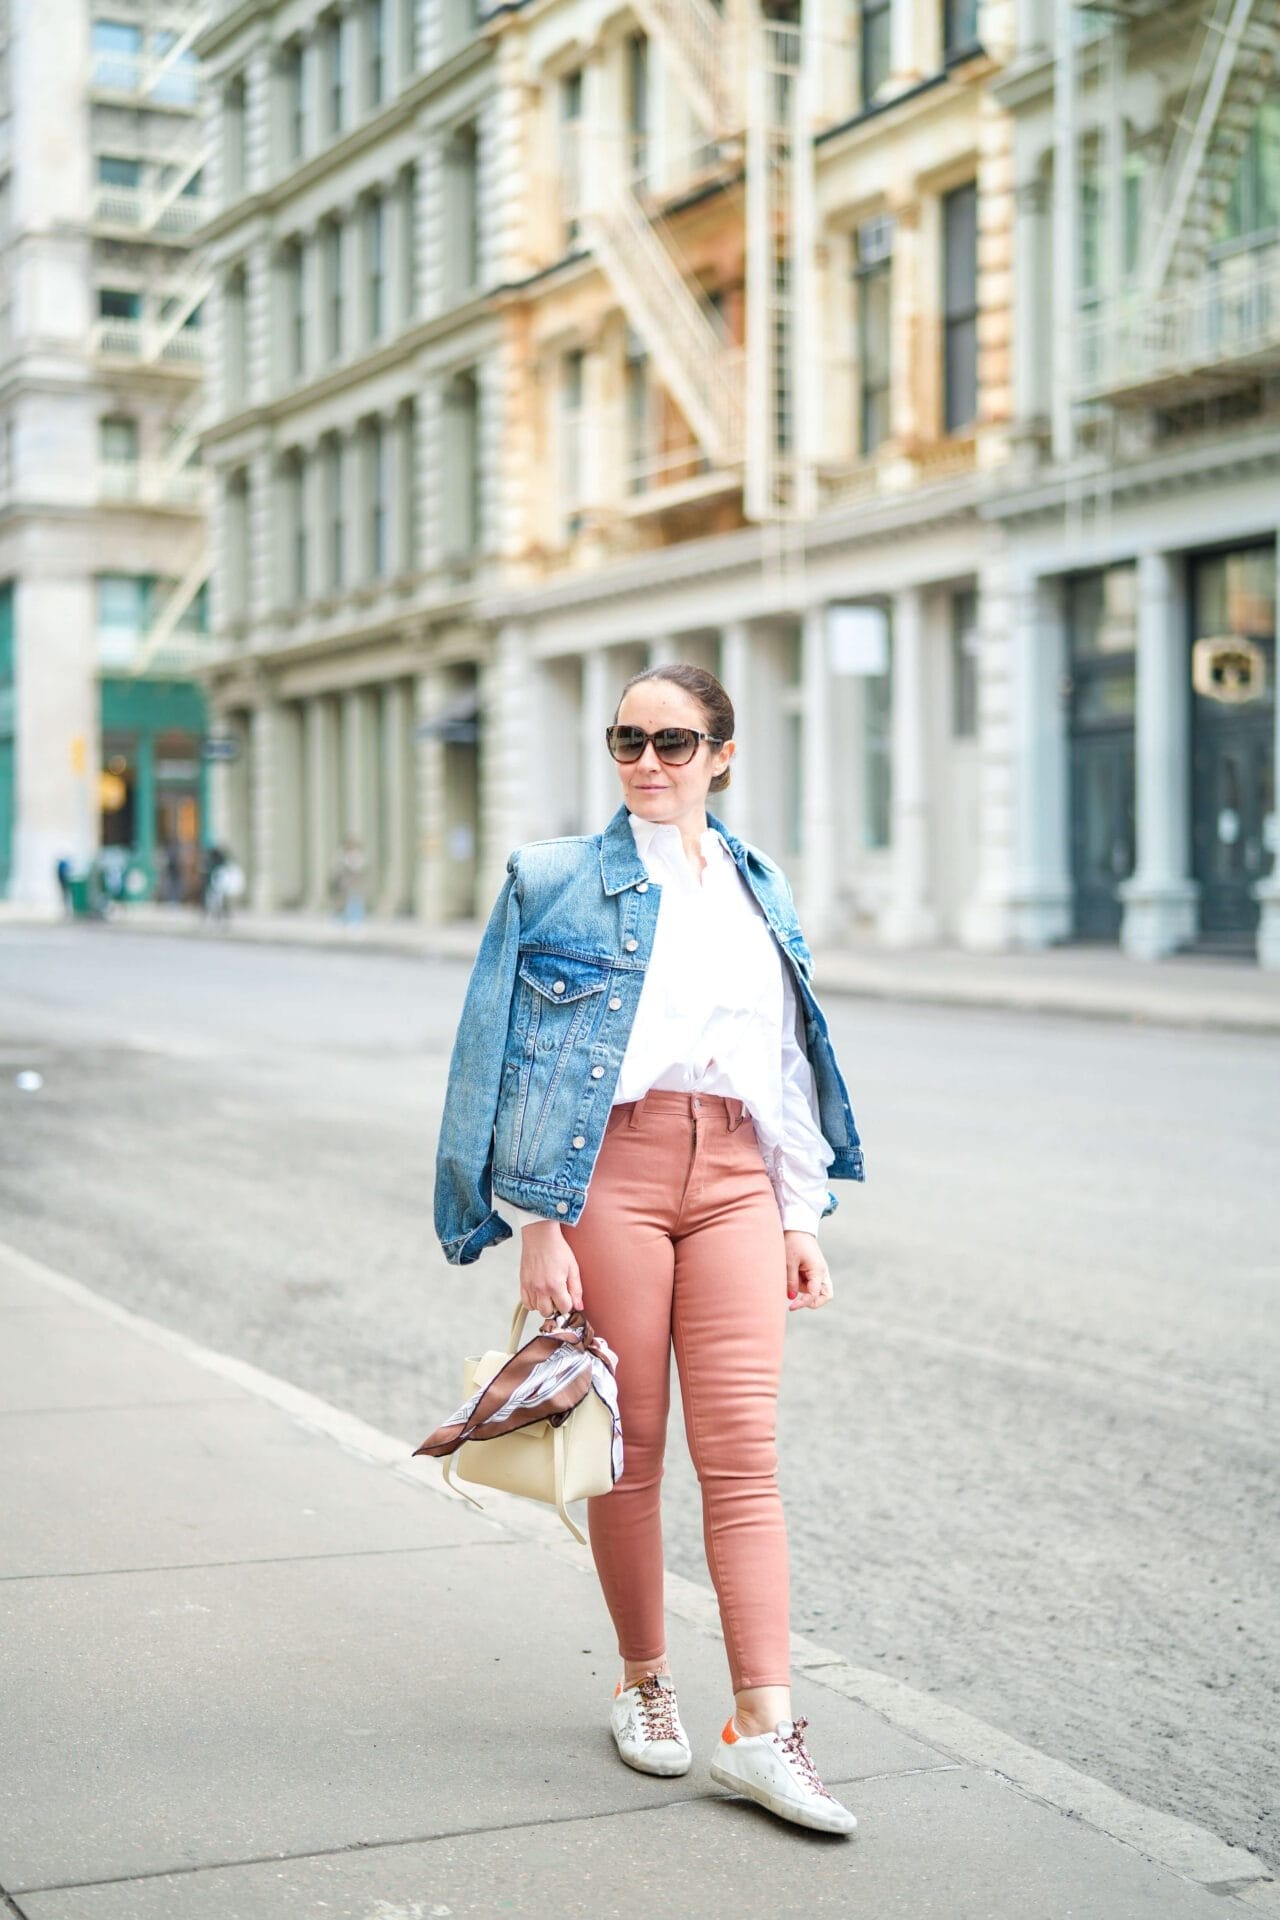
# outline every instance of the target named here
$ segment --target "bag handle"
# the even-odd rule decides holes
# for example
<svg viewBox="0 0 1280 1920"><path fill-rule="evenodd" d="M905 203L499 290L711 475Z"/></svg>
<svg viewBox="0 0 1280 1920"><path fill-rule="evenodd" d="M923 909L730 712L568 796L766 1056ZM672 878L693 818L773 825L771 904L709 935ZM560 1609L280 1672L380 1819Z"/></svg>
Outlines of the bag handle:
<svg viewBox="0 0 1280 1920"><path fill-rule="evenodd" d="M522 1332L530 1309L521 1302L515 1307L509 1336L507 1352L513 1355L518 1349Z"/></svg>

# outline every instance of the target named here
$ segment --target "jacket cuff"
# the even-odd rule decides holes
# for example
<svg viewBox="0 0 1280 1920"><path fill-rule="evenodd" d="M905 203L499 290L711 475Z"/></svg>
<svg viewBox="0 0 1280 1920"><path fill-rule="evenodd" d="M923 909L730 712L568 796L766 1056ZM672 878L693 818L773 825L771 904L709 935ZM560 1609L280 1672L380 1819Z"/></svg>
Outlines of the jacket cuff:
<svg viewBox="0 0 1280 1920"><path fill-rule="evenodd" d="M475 1262L490 1245L497 1244L512 1237L512 1230L499 1213L492 1209L481 1222L466 1234L442 1244L448 1264L461 1265Z"/></svg>

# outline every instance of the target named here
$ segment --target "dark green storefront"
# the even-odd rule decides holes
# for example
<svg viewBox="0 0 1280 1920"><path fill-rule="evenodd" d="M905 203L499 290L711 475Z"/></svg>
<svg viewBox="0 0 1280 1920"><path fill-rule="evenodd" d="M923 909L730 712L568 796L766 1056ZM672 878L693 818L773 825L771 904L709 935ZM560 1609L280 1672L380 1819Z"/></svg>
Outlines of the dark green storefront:
<svg viewBox="0 0 1280 1920"><path fill-rule="evenodd" d="M191 682L104 677L101 683L101 740L100 847L117 849L146 871L152 894L162 899L193 901L199 897L201 852L210 835L208 766L201 754L208 723L203 691Z"/></svg>

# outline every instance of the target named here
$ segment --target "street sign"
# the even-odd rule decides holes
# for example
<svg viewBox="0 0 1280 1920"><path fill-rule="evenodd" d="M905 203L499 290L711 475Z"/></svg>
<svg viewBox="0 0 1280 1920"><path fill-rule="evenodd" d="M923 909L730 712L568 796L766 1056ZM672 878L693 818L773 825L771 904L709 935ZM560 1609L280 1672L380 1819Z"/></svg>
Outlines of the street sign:
<svg viewBox="0 0 1280 1920"><path fill-rule="evenodd" d="M202 744L201 753L203 760L213 762L231 762L237 760L240 754L240 740L235 736L222 736L210 735L205 738Z"/></svg>

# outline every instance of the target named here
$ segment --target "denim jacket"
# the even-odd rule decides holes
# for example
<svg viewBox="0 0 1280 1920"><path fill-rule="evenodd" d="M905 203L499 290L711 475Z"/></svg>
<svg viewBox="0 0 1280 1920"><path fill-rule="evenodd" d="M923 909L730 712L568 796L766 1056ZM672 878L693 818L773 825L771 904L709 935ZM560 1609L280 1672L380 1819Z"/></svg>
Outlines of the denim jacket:
<svg viewBox="0 0 1280 1920"><path fill-rule="evenodd" d="M623 804L601 834L533 841L514 850L475 959L454 1043L437 1149L433 1224L450 1264L467 1264L513 1233L492 1203L494 1195L570 1227L579 1221L646 975L662 889L649 881ZM848 1094L810 978L812 964L785 875L766 855L738 840L710 813L707 824L721 833L794 974L823 1133L834 1152L829 1177L863 1180L863 1156ZM830 1191L823 1218L838 1205Z"/></svg>

